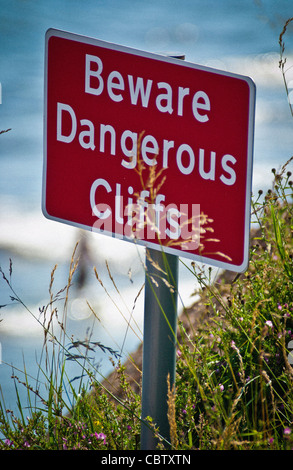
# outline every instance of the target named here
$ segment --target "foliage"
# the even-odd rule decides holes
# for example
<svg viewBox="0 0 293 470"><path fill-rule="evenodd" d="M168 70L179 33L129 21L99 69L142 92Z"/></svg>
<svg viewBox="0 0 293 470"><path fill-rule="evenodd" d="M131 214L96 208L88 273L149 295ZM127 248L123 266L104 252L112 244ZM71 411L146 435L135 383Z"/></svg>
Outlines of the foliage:
<svg viewBox="0 0 293 470"><path fill-rule="evenodd" d="M229 285L228 289L223 283L207 284L206 279L200 276L199 280L205 292L205 302L210 311L204 325L197 329L195 336L189 340L182 329L182 343L177 369L177 424L181 425L177 435L181 442L179 448L232 449L285 449L292 446L291 438L293 395L292 389L293 371L287 345L292 338L293 328L293 248L292 239L293 221L291 172L286 172L286 164L279 173L273 170L275 176L273 190L269 190L261 203L260 198L252 204L259 227L252 237L250 264L247 272ZM226 299L221 295L226 287Z"/></svg>
<svg viewBox="0 0 293 470"><path fill-rule="evenodd" d="M254 221L257 226L252 233L249 271L228 283L223 275L212 285L207 277L193 269L201 288L201 302L207 313L204 321L194 331L187 331L186 322L179 321L177 372L175 393L169 389L169 415L173 449L287 449L292 447L293 373L288 345L293 336L293 252L292 241L293 217L291 172L287 171L288 162L278 173L273 169L274 179L273 187L264 196L260 192L253 204ZM72 261L67 287L53 296L54 269L51 276L49 305L41 310L44 315L44 350L48 356L42 372L47 382L47 397L42 396L38 386L32 387L28 376L23 383L14 375L20 417L5 409L4 400L0 404L0 429L4 437L0 440L0 449L140 449L140 395L133 392L125 374L124 366L118 363L118 373L124 397L117 399L97 381L87 354L94 346L117 358L117 353L98 342L89 341L71 342L67 348L56 337L51 329L54 315L58 318L55 302L65 291L65 306L76 265ZM89 388L71 386L75 401L70 407L64 399L65 363L69 360L81 361L82 372L88 374ZM18 386L26 386L30 405L29 417L25 418L24 408L19 399ZM63 350L64 363L58 376L55 361L61 361L56 349ZM12 263L7 277L1 269L3 280L11 286ZM16 293L12 291L14 301L21 302ZM48 348L48 337L53 343L53 350ZM66 335L62 318L60 331ZM38 398L38 405L34 404L33 396ZM51 307L50 317L45 316ZM166 443L161 442L159 447L163 448Z"/></svg>

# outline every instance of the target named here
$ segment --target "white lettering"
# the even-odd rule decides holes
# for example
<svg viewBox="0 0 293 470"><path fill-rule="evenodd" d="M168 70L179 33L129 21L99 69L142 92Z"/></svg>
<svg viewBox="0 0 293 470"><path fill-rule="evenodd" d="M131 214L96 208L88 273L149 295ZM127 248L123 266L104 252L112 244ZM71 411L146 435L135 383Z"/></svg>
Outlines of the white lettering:
<svg viewBox="0 0 293 470"><path fill-rule="evenodd" d="M57 140L63 142L68 143L72 142L75 136L77 128L77 122L76 117L74 111L71 106L61 103L57 102ZM71 118L71 130L69 134L70 135L66 135L62 134L62 115L63 111L64 111L68 112Z"/></svg>
<svg viewBox="0 0 293 470"><path fill-rule="evenodd" d="M167 211L167 220L172 228L176 230L172 231L168 228L165 230L167 236L171 239L178 239L180 236L180 225L178 221L181 215L179 211L176 207L169 207ZM173 216L177 217L177 221L173 219Z"/></svg>
<svg viewBox="0 0 293 470"><path fill-rule="evenodd" d="M124 155L130 159L129 161L122 160L121 164L126 168L131 169L135 168L136 167L137 159L137 133L132 132L128 130L124 131L121 137L121 148L124 154ZM132 144L130 149L129 150L126 146L126 140L130 138L131 144Z"/></svg>
<svg viewBox="0 0 293 470"><path fill-rule="evenodd" d="M109 75L107 83L107 87L108 93L111 99L116 102L119 102L123 100L123 97L121 93L117 94L114 93L113 90L124 90L124 81L122 76L119 72L115 71L112 71Z"/></svg>
<svg viewBox="0 0 293 470"><path fill-rule="evenodd" d="M156 226L158 230L158 233L160 233L160 212L164 212L164 206L159 203L163 202L165 200L165 196L161 194L158 194L156 197L155 202L156 220Z"/></svg>
<svg viewBox="0 0 293 470"><path fill-rule="evenodd" d="M174 148L174 141L169 141L164 139L163 142L163 167L166 168L168 167L168 153L171 148Z"/></svg>
<svg viewBox="0 0 293 470"><path fill-rule="evenodd" d="M103 61L98 57L90 54L86 54L85 59L85 93L87 93L98 96L106 89L109 97L112 101L119 102L128 97L120 92L126 91L126 83L128 83L130 103L133 105L142 105L145 109L149 106L151 95L153 88L153 80L129 75L123 77L121 73L117 71L111 71L108 76L102 76L103 68ZM157 89L164 91L158 92L154 98L157 109L163 113L173 114L173 94L176 90L176 87L172 87L168 82L157 82ZM201 123L206 123L209 119L208 113L211 109L210 99L204 91L196 91L193 96L191 105L194 118ZM184 112L184 98L190 94L191 90L187 87L177 86L177 116L183 116ZM107 87L104 86L107 81Z"/></svg>
<svg viewBox="0 0 293 470"><path fill-rule="evenodd" d="M103 91L104 87L104 83L102 78L101 75L103 68L103 64L100 58L92 55L86 54L85 78L85 92L91 94L96 95L100 95ZM91 77L98 79L98 87L95 88L91 86ZM97 65L97 70L92 70L91 68L91 64L93 63Z"/></svg>
<svg viewBox="0 0 293 470"><path fill-rule="evenodd" d="M237 160L231 155L225 154L222 158L221 163L223 170L227 172L230 176L230 178L228 178L223 175L220 176L221 181L225 184L228 185L232 185L235 183L236 179L236 174L234 170L226 164L229 162L233 164L235 164Z"/></svg>
<svg viewBox="0 0 293 470"><path fill-rule="evenodd" d="M176 158L178 167L181 172L182 173L186 175L191 173L193 171L195 163L195 157L192 149L189 145L185 144L181 144L183 145L180 145L177 151ZM189 163L187 167L183 166L182 160L182 156L183 152L187 152L187 153L189 157Z"/></svg>
<svg viewBox="0 0 293 470"><path fill-rule="evenodd" d="M99 186L103 186L106 190L108 193L112 191L111 187L107 181L104 179L100 178L95 180L91 187L90 192L90 203L93 215L94 215L101 219L107 219L111 214L111 212L108 207L103 213L99 211L96 205L95 198L96 191Z"/></svg>
<svg viewBox="0 0 293 470"><path fill-rule="evenodd" d="M105 152L105 138L106 132L109 132L111 137L111 155L115 155L116 143L116 134L115 130L111 125L107 125L101 124L100 127L100 152Z"/></svg>
<svg viewBox="0 0 293 470"><path fill-rule="evenodd" d="M148 204L145 200L149 195L150 194L148 190L142 190L140 194L140 196L138 200L138 204L140 209L140 216L139 214L140 226L143 227L144 225L144 216L145 208L149 207L148 206Z"/></svg>
<svg viewBox="0 0 293 470"><path fill-rule="evenodd" d="M201 114L197 111L200 110L205 110L210 111L210 101L208 96L205 92L201 91L197 91L194 95L192 102L192 108L194 117L200 122L206 122L210 119L209 118L207 114ZM198 101L203 99L203 102Z"/></svg>
<svg viewBox="0 0 293 470"><path fill-rule="evenodd" d="M81 132L80 133L79 138L79 142L82 147L86 149L91 148L89 149L93 150L95 149L94 140L94 127L92 122L88 120L85 119L80 121L81 126L88 126L89 130L85 130ZM88 138L88 142L87 142L83 139Z"/></svg>
<svg viewBox="0 0 293 470"><path fill-rule="evenodd" d="M122 224L123 224L123 216L122 218L123 212L123 199L121 195L121 184L117 183L116 185L115 204L115 219L117 223Z"/></svg>
<svg viewBox="0 0 293 470"><path fill-rule="evenodd" d="M145 89L144 84L144 80L140 77L137 78L136 85L134 86L133 76L132 75L128 75L128 79L130 95L131 103L132 104L136 105L138 100L138 96L140 95L143 108L144 107L148 107L149 99L152 86L152 80L147 80L147 85Z"/></svg>
<svg viewBox="0 0 293 470"><path fill-rule="evenodd" d="M201 149L199 151L199 172L202 178L206 179L215 180L215 167L216 157L216 153L212 151L210 153L211 160L210 161L210 168L209 172L205 172L204 167L204 162L205 158L204 154L205 150Z"/></svg>
<svg viewBox="0 0 293 470"><path fill-rule="evenodd" d="M178 115L181 116L183 115L183 101L184 97L188 95L190 91L190 89L188 88L179 87L178 90Z"/></svg>
<svg viewBox="0 0 293 470"><path fill-rule="evenodd" d="M141 149L141 154L143 159L149 166L153 166L157 164L157 162L156 158L151 159L147 156L147 152L148 152L154 155L158 155L159 151L159 149L157 141L153 136L149 135L145 136L142 142Z"/></svg>
<svg viewBox="0 0 293 470"><path fill-rule="evenodd" d="M173 113L172 104L172 87L167 83L163 82L159 82L157 85L159 89L164 88L166 89L166 93L163 93L157 96L156 101L156 105L159 111L163 112L167 112L171 114ZM163 101L167 101L165 105L162 104Z"/></svg>

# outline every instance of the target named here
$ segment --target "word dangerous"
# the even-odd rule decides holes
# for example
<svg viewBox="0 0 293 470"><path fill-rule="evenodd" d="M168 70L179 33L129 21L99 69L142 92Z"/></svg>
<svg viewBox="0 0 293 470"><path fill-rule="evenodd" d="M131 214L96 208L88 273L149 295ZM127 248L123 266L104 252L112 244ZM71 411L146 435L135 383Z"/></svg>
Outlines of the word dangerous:
<svg viewBox="0 0 293 470"><path fill-rule="evenodd" d="M94 151L99 141L99 152L114 155L117 153L117 146L119 145L118 153L123 155L121 162L122 166L128 169L133 169L137 167L138 149L138 133L131 130L124 130L117 139L117 133L114 127L109 124L101 123L95 126L93 122L87 119L77 119L76 113L70 105L63 103L57 103L57 140L66 143L72 143L78 134L78 142L82 148ZM159 157L163 168L169 168L169 160L176 163L178 169L182 174L187 175L191 174L194 170L198 161L198 168L199 174L203 179L210 180L216 180L216 165L217 155L215 151L208 151L202 148L195 149L185 142L176 147L174 140L162 139L161 143L153 135L147 135L142 138L140 151L143 161L149 166L157 165ZM227 153L220 157L222 173L217 177L226 185L233 185L236 180L236 173L233 167L237 161L234 156ZM66 131L63 127L63 122L66 122Z"/></svg>

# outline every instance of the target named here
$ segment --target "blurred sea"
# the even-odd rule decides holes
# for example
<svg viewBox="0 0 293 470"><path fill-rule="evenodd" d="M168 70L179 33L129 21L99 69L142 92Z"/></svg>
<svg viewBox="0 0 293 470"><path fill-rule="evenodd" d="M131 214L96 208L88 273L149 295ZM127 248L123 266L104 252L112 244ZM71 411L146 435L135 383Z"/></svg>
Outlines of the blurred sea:
<svg viewBox="0 0 293 470"><path fill-rule="evenodd" d="M282 77L279 67L279 35L287 19L293 16L292 0L237 0L146 0L88 0L84 2L76 0L12 0L8 2L0 0L0 82L2 86L0 110L0 130L12 129L0 137L0 265L8 278L11 258L13 287L27 308L11 299L12 293L4 280L0 278L0 305L9 304L0 310L0 342L1 348L0 383L7 407L15 409L15 393L9 364L13 364L16 374L23 380L24 361L27 372L36 377L36 357L40 354L44 332L29 310L39 319L41 307L50 301L49 289L51 270L58 263L53 288L55 294L66 285L71 255L77 240L81 239L86 245L86 281L80 289L77 283L72 287L68 307L68 332L80 340L84 339L88 328L92 328L92 339L125 354L134 350L142 338L143 310L143 293L135 300L144 280L141 262L144 258L144 250L131 244L100 235L81 232L77 229L44 219L41 211L43 139L44 40L46 30L52 27L152 52L183 52L188 61L250 76L257 85L253 183L253 194L271 185L271 168L283 165L292 156L293 126ZM194 277L181 265L180 272L180 288L181 300L186 306L192 302L191 294L196 286ZM100 372L105 375L113 369L107 355L98 350L93 361L100 364ZM289 70L292 57L292 30L288 29L285 43ZM106 269L106 259L120 293L115 288ZM95 265L107 291L97 281L93 272ZM76 376L76 369L69 363L69 375ZM99 320L92 315L86 301L94 308ZM61 313L64 300L58 302ZM131 317L131 327L126 323Z"/></svg>

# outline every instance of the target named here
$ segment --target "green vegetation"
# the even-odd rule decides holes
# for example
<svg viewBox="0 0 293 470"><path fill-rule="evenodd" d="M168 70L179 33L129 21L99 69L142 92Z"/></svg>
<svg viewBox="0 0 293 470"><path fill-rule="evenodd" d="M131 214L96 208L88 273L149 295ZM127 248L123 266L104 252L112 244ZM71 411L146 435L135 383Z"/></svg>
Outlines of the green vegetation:
<svg viewBox="0 0 293 470"><path fill-rule="evenodd" d="M253 208L259 227L252 238L250 264L247 272L228 286L220 283L209 286L204 278L201 282L204 292L203 300L209 310L205 324L200 326L190 339L185 338L182 330L183 343L177 369L176 409L177 433L180 448L223 449L283 449L292 448L292 398L293 362L287 347L293 336L293 267L292 256L293 252L292 235L293 225L291 172L286 172L285 165L279 174L275 172L274 188L265 195L263 202L254 201Z"/></svg>
<svg viewBox="0 0 293 470"><path fill-rule="evenodd" d="M265 195L260 191L252 203L252 216L255 226L251 236L250 261L248 271L229 282L224 275L213 283L193 265L185 268L192 271L200 285L201 300L195 307L205 312L200 325L195 328L187 311L183 313L178 326L178 354L175 392L170 390L168 399L172 449L226 450L230 449L253 450L284 450L293 448L293 372L290 342L293 338L293 227L292 184L290 168L293 157L278 171L273 170L273 186ZM44 333L43 361L40 365L40 375L32 385L26 373L23 384L14 376L19 412L17 417L6 408L3 396L0 402L0 449L66 449L135 450L140 448L140 395L132 390L116 352L99 343L73 342L66 334L66 309L71 284L77 265L73 255L67 287L53 295L54 269L51 276L49 304L40 311ZM98 347L118 360L118 370L123 396L117 399L96 378L94 367L88 355L90 350ZM74 400L69 406L65 398L66 360L75 360L88 377L88 387L69 383ZM2 281L10 285L13 299L25 305L13 290L11 282L12 264L8 276L1 269ZM25 411L18 394L20 385L26 387L29 406ZM61 294L65 296L63 318L60 319L55 305ZM53 329L53 319L57 320L61 333L58 340ZM41 380L46 383L45 393L40 391L39 384ZM157 446L163 450L167 444L162 439ZM283 47L284 29L280 38Z"/></svg>
<svg viewBox="0 0 293 470"><path fill-rule="evenodd" d="M208 278L194 268L194 274L201 285L201 299L197 308L204 309L204 317L196 329L187 321L189 312L184 312L179 322L176 392L169 394L169 420L171 428L172 449L291 449L293 445L293 371L289 343L293 336L293 259L292 233L293 227L292 184L288 163L278 172L274 171L273 188L253 202L253 214L257 228L253 230L249 270L231 282L225 282L225 275L210 285ZM61 293L65 295L64 308L65 313L70 287L78 263L72 261L67 287L53 296L54 269L50 281L50 302L43 310L44 348L44 366L40 367L40 374L46 382L46 396L42 396L38 386L32 387L28 375L22 383L14 376L17 398L20 385L27 387L28 411L18 399L19 417L6 410L3 398L0 404L0 429L4 437L0 440L0 449L98 449L127 450L140 448L140 395L134 392L128 382L123 366L119 364L118 372L124 396L117 401L96 378L88 354L91 348L98 347L118 359L115 351L100 344L87 341L73 342L66 348L65 318L58 320L61 330L60 340L56 338L53 329L53 317L59 318L55 304ZM71 387L75 402L69 406L65 399L66 363L69 359L79 362L83 372L88 375L90 391L83 386ZM8 277L1 270L3 281L11 285L12 265ZM166 443L162 440L158 446L163 449ZM14 300L21 301L12 290Z"/></svg>

